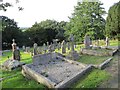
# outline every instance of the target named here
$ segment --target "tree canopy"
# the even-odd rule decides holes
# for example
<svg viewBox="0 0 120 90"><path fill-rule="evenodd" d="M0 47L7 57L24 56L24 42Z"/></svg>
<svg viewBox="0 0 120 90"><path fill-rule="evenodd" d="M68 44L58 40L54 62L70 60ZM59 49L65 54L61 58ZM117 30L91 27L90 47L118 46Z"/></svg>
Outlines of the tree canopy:
<svg viewBox="0 0 120 90"><path fill-rule="evenodd" d="M106 28L105 26L106 36L107 36L111 38L116 38L120 37L120 0L119 2L110 7L109 12L108 10L108 15L106 21Z"/></svg>
<svg viewBox="0 0 120 90"><path fill-rule="evenodd" d="M106 14L106 13L103 7L100 6L103 5L102 3L98 2L88 2L83 0L83 2L79 2L78 1L77 6L74 7L74 14L73 12L72 17L68 17L70 18L70 22L68 22L65 28L66 32L65 30L65 35L67 36L71 34L73 34L75 36L75 40L78 41L82 41L84 36L85 36L86 33L90 35L92 38L93 39L104 38L104 34L103 34L105 27L105 19L101 16L105 14Z"/></svg>
<svg viewBox="0 0 120 90"><path fill-rule="evenodd" d="M3 49L7 47L7 48L11 48L12 39L16 39L17 44L19 45L23 44L21 43L22 41L21 40L22 36L22 32L20 31L18 25L17 27L17 23L12 19L7 18L9 17L4 16L0 16L0 17L2 20L2 43Z"/></svg>

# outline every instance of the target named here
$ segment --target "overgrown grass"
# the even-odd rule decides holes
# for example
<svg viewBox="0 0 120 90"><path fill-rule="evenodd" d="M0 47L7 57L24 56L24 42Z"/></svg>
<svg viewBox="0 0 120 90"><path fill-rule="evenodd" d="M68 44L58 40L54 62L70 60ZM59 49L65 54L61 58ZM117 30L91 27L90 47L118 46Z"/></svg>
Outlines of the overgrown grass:
<svg viewBox="0 0 120 90"><path fill-rule="evenodd" d="M78 61L82 63L89 64L100 64L109 58L111 57L107 56L99 56L85 55L81 55L80 59Z"/></svg>
<svg viewBox="0 0 120 90"><path fill-rule="evenodd" d="M97 88L97 85L98 87L101 82L102 84L102 81L109 79L110 76L111 75L106 72L102 70L95 69L91 72L90 73L89 75L88 75L83 79L74 84L72 88Z"/></svg>

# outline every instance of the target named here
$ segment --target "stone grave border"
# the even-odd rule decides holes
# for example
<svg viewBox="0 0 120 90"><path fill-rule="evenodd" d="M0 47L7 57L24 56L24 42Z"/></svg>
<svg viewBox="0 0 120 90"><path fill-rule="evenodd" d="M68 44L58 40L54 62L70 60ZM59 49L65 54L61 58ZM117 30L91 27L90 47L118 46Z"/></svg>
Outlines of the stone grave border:
<svg viewBox="0 0 120 90"><path fill-rule="evenodd" d="M80 65L81 67L81 65L85 67L85 68L81 70L83 71L78 72L72 76L66 79L58 84L55 83L50 80L44 76L39 73L36 72L27 66L31 65L32 64L27 64L22 66L22 72L23 76L26 76L27 78L31 78L38 82L43 84L47 86L49 87L47 88L64 88L69 86L75 82L76 81L80 79L85 73L90 72L93 66L91 65L85 65L81 63L71 60L70 60L66 58L62 57L62 55L58 53L49 53L53 55L56 54L57 54L58 57L63 59L69 63L76 64L76 65ZM38 57L42 55L37 55L34 57Z"/></svg>

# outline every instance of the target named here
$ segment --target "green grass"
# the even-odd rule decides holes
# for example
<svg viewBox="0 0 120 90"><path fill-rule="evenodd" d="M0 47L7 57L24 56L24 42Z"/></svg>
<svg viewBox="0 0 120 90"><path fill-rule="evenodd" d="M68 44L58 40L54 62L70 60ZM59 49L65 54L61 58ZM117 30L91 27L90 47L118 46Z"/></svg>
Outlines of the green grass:
<svg viewBox="0 0 120 90"><path fill-rule="evenodd" d="M101 82L102 84L102 81L109 79L110 76L111 75L106 72L102 70L99 70L95 69L91 72L89 72L91 73L84 78L85 79L80 80L76 83L74 84L72 88L97 88L97 85L98 87Z"/></svg>
<svg viewBox="0 0 120 90"><path fill-rule="evenodd" d="M109 58L111 57L107 56L96 56L86 55L82 55L78 61L82 63L89 64L100 64Z"/></svg>

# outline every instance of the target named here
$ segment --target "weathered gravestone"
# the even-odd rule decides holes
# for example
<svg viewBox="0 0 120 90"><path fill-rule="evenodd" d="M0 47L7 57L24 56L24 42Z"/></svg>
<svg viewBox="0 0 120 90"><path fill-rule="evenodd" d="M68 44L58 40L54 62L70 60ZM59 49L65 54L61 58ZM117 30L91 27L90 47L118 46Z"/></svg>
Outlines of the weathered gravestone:
<svg viewBox="0 0 120 90"><path fill-rule="evenodd" d="M37 43L34 43L33 48L34 48L33 51L33 55L37 55Z"/></svg>
<svg viewBox="0 0 120 90"><path fill-rule="evenodd" d="M23 52L25 52L25 46L22 46Z"/></svg>
<svg viewBox="0 0 120 90"><path fill-rule="evenodd" d="M109 39L110 38L106 37L106 47L110 46L109 45Z"/></svg>
<svg viewBox="0 0 120 90"><path fill-rule="evenodd" d="M26 63L20 62L20 53L19 49L16 45L14 38L13 40L12 48L13 54L13 59L9 60L11 59L5 61L2 66L2 69L11 70L15 69L16 68L25 64Z"/></svg>
<svg viewBox="0 0 120 90"><path fill-rule="evenodd" d="M62 49L61 48L61 43L59 41L58 46L58 50Z"/></svg>
<svg viewBox="0 0 120 90"><path fill-rule="evenodd" d="M66 53L66 44L64 40L63 41L61 46L62 50L62 54Z"/></svg>
<svg viewBox="0 0 120 90"><path fill-rule="evenodd" d="M91 41L90 40L90 36L86 34L85 36L84 43L86 49L89 49L90 47Z"/></svg>
<svg viewBox="0 0 120 90"><path fill-rule="evenodd" d="M38 54L42 54L42 48L40 47L37 48Z"/></svg>
<svg viewBox="0 0 120 90"><path fill-rule="evenodd" d="M70 50L70 43L68 41L67 44L68 50Z"/></svg>
<svg viewBox="0 0 120 90"><path fill-rule="evenodd" d="M26 52L29 53L30 53L30 47L26 47Z"/></svg>
<svg viewBox="0 0 120 90"><path fill-rule="evenodd" d="M13 40L12 48L13 54L13 60L19 60L20 62L20 53L19 49L16 45L14 38Z"/></svg>
<svg viewBox="0 0 120 90"><path fill-rule="evenodd" d="M43 45L43 50L45 54L47 50L47 47L45 43Z"/></svg>
<svg viewBox="0 0 120 90"><path fill-rule="evenodd" d="M77 51L74 50L74 37L71 33L70 37L71 47L71 51L70 51L68 56L66 57L71 59L74 60L78 60L79 58L79 53L78 55Z"/></svg>

